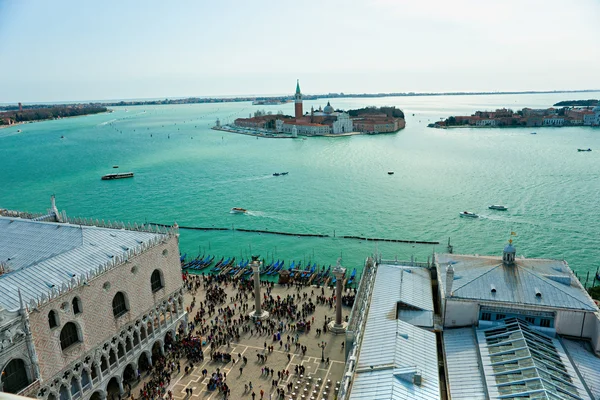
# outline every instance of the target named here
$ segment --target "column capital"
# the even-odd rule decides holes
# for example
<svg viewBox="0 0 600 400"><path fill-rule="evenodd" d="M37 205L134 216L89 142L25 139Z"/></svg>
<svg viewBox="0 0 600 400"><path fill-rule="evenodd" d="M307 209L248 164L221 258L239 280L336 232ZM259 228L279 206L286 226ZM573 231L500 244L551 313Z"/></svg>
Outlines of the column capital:
<svg viewBox="0 0 600 400"><path fill-rule="evenodd" d="M338 265L339 266L334 267L332 270L333 275L335 276L337 280L339 280L344 278L346 272L346 268L342 267Z"/></svg>

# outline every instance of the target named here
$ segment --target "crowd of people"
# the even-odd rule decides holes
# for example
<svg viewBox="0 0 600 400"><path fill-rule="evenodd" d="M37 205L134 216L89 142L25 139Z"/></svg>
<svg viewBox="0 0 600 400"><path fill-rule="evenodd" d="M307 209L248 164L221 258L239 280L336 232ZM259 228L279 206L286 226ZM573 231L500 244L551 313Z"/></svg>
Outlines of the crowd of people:
<svg viewBox="0 0 600 400"><path fill-rule="evenodd" d="M231 390L227 382L227 374L221 369L228 364L238 365L240 377L248 361L242 354L231 354L231 343L240 341L241 335L264 336L273 340L272 345L268 345L265 340L263 352L257 352L257 361L264 364L262 370L264 375L270 376L274 399L284 398L285 390L278 385L282 379L289 377L290 372L284 369L277 371L267 365L269 355L277 345L286 352L290 361L292 348L304 355L308 348L300 342L300 334L309 332L315 323L314 314L317 304L335 306L334 296L326 296L324 288L311 290L310 294L301 291L303 285L295 285L296 292L281 296L272 294L274 283L262 282L261 308L269 312L269 318L265 320L252 320L249 315L254 308L254 293L252 281L225 275L192 275L184 274L184 283L188 293L192 296L192 300L186 310L188 314L188 324L180 329L175 338L165 343L166 356L156 357L148 378L139 391L139 399L173 398L173 394L167 390L174 373L181 373L181 360L185 360L183 374L189 374L196 366L204 363L204 349L209 349L210 361L201 372L203 376L209 378L205 390L219 392L225 400L231 397ZM254 398L257 394L250 381L246 386L246 392ZM317 328L317 334L327 330L327 318L323 323L323 330ZM233 295L228 295L227 288L233 288ZM298 374L302 366L296 366L294 372ZM200 293L205 299L195 299ZM191 388L185 392L192 396ZM260 399L265 393L261 388Z"/></svg>

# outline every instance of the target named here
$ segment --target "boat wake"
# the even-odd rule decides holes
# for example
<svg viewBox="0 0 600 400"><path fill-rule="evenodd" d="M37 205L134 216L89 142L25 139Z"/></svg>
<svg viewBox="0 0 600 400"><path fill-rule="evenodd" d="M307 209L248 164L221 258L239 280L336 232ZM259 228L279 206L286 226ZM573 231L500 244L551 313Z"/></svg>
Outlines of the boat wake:
<svg viewBox="0 0 600 400"><path fill-rule="evenodd" d="M9 132L3 133L5 132L0 131L0 138L3 138L17 135L21 134L18 132Z"/></svg>
<svg viewBox="0 0 600 400"><path fill-rule="evenodd" d="M119 119L111 119L113 120L106 121L98 124L97 126L104 126L113 122L117 121Z"/></svg>
<svg viewBox="0 0 600 400"><path fill-rule="evenodd" d="M255 217L265 218L277 220L288 220L290 219L283 216L282 216L261 211L252 211L248 210L246 214L247 215Z"/></svg>

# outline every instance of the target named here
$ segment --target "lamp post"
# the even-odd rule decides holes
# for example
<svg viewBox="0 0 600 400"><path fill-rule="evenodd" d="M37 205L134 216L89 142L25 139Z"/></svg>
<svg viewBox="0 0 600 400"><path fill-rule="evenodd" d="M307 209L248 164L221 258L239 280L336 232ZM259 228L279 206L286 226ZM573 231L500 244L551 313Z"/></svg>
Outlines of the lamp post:
<svg viewBox="0 0 600 400"><path fill-rule="evenodd" d="M322 355L321 362L325 362L324 353L324 348L326 347L327 343L323 341L317 346L320 347L322 351Z"/></svg>

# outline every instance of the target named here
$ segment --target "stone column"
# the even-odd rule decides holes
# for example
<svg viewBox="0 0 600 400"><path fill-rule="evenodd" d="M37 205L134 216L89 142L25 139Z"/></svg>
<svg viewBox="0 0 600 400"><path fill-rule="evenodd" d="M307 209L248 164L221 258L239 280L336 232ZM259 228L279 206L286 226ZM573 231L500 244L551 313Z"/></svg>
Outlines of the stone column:
<svg viewBox="0 0 600 400"><path fill-rule="evenodd" d="M254 279L255 305L255 310L251 312L250 316L255 319L264 319L268 318L269 314L268 312L261 309L261 304L260 281L260 270L261 264L257 256L252 256L252 260L251 267L253 271Z"/></svg>
<svg viewBox="0 0 600 400"><path fill-rule="evenodd" d="M83 392L82 381L81 376L80 376L76 378L77 387L78 387L81 397L83 397ZM91 375L90 378L90 383L91 381Z"/></svg>
<svg viewBox="0 0 600 400"><path fill-rule="evenodd" d="M342 292L346 270L345 268L338 264L332 271L336 279L336 316L335 321L333 321L329 324L329 328L332 332L336 334L345 332L347 325L348 324L342 321Z"/></svg>

